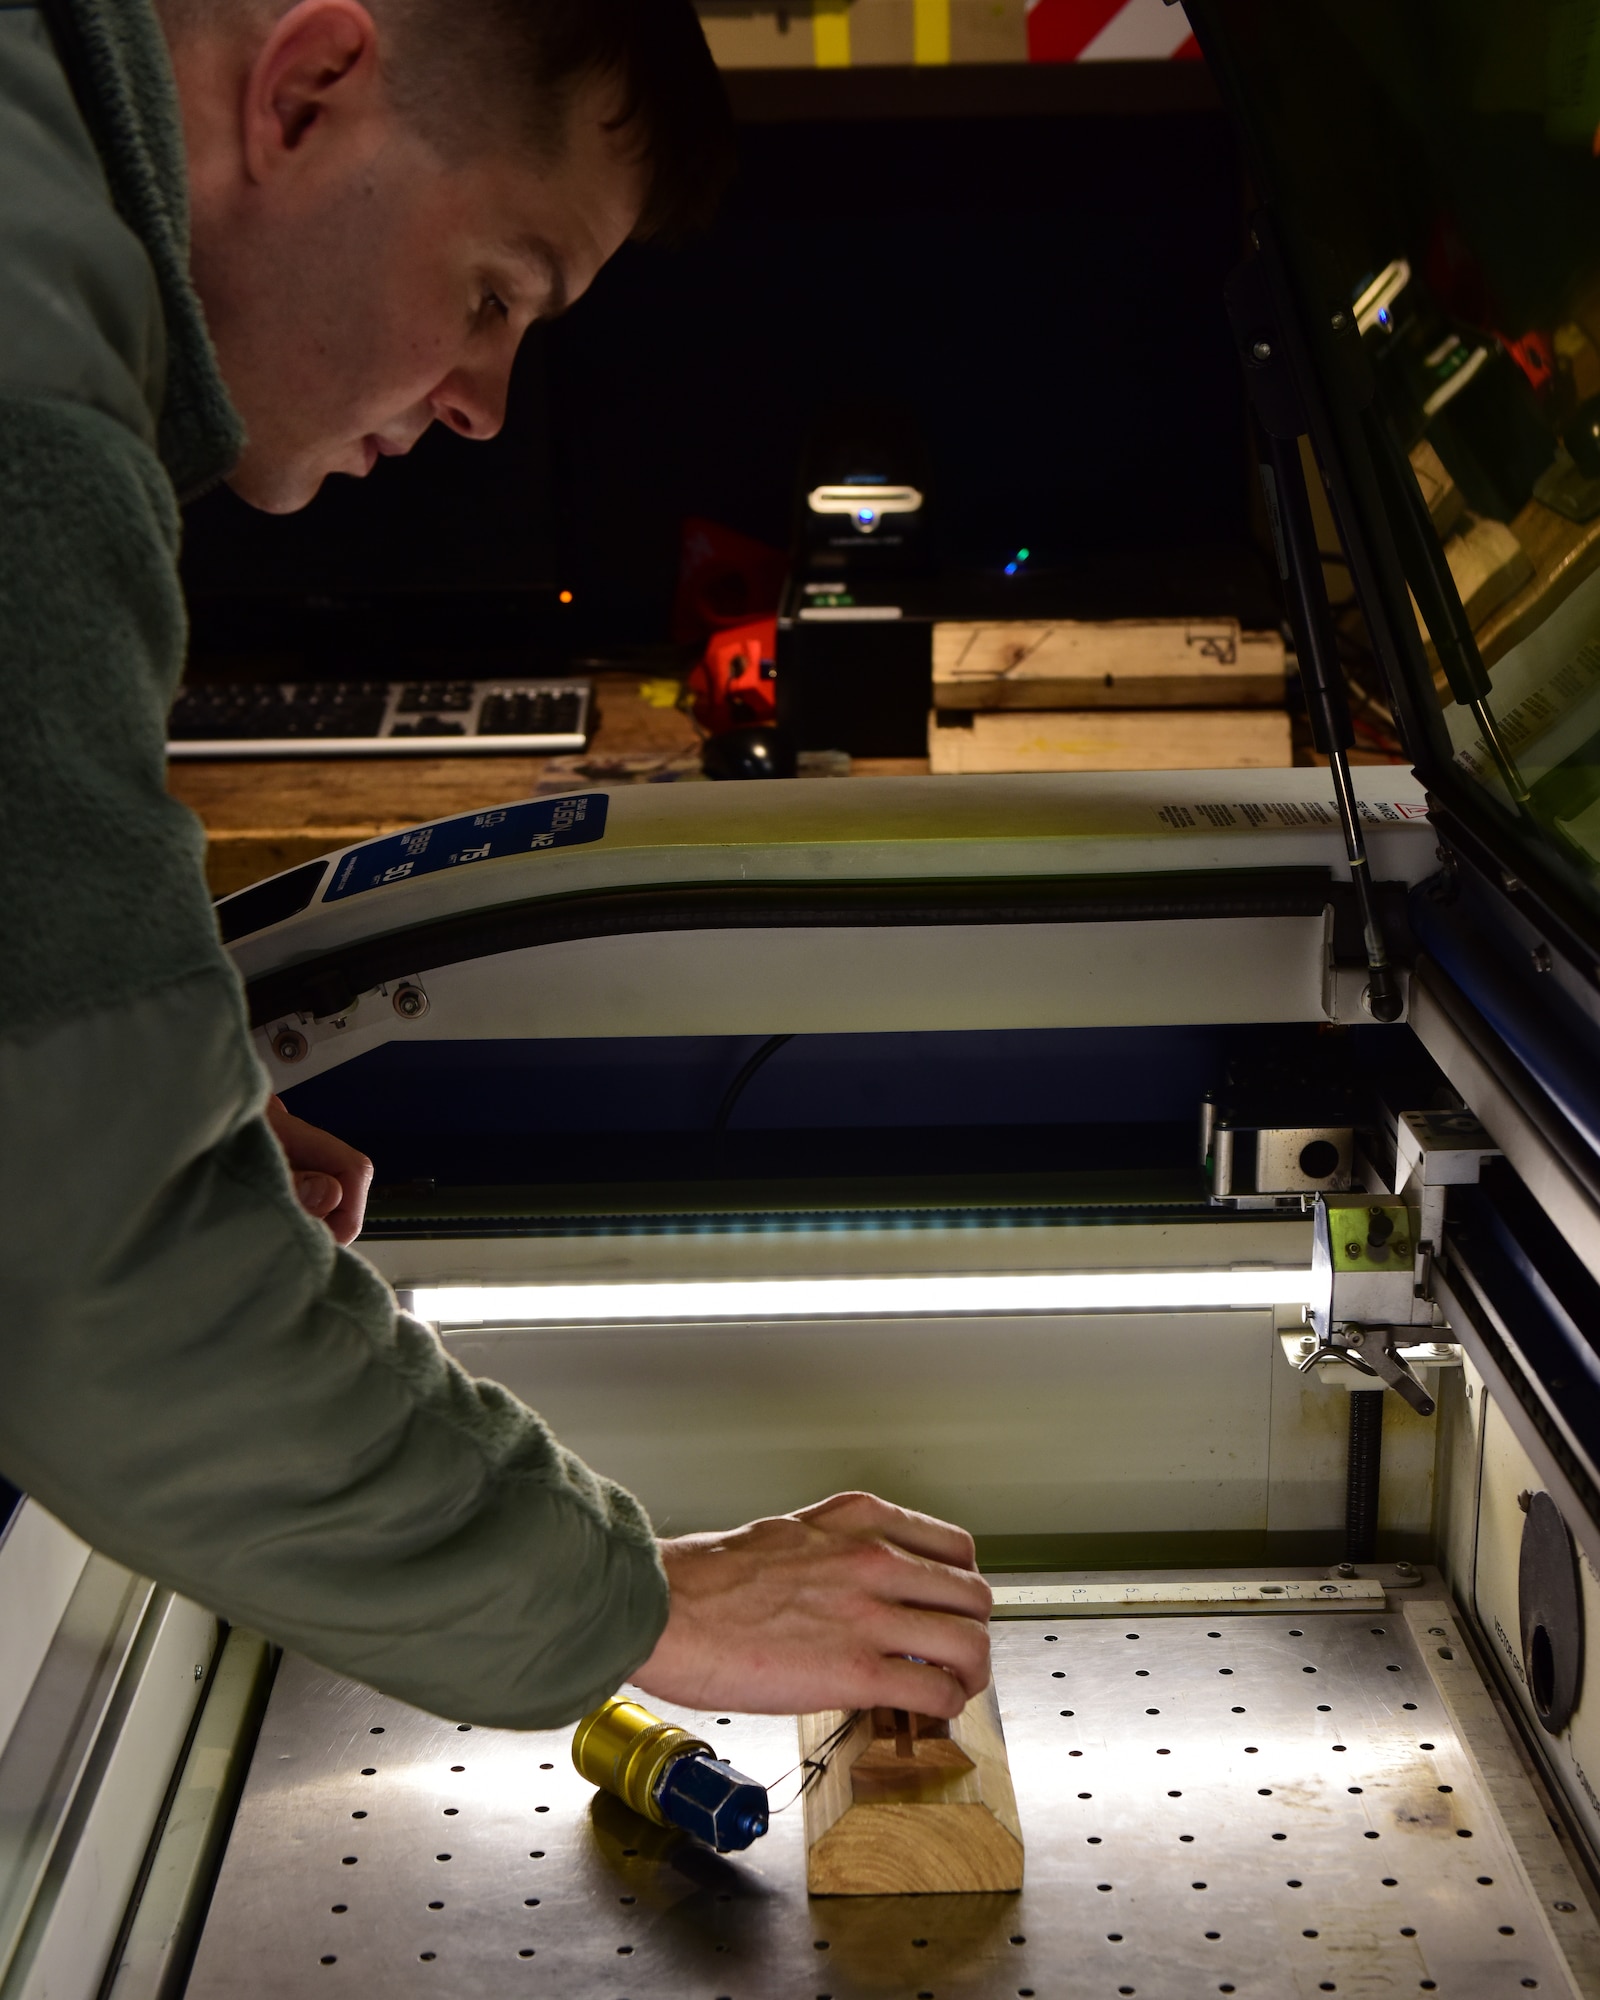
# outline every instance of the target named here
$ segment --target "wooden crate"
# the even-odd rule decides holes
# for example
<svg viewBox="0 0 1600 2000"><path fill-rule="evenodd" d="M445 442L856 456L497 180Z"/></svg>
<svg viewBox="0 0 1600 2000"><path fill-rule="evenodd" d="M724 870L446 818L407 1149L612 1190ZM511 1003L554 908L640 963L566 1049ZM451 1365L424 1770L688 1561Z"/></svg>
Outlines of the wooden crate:
<svg viewBox="0 0 1600 2000"><path fill-rule="evenodd" d="M961 774L1252 768L1288 768L1293 762L1290 719L1286 712L1254 709L1031 712L1011 711L978 712L954 725L954 717L935 711L929 717L930 768L934 774Z"/></svg>
<svg viewBox="0 0 1600 2000"><path fill-rule="evenodd" d="M1244 633L1233 619L940 623L933 633L933 688L936 708L1002 710L1283 707L1287 663L1283 641L1277 633Z"/></svg>

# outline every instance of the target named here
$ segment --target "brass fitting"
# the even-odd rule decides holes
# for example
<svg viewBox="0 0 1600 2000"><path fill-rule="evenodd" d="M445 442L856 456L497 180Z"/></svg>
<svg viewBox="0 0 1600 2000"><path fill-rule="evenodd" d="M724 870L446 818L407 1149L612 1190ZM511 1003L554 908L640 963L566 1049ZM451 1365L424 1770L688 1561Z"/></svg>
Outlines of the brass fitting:
<svg viewBox="0 0 1600 2000"><path fill-rule="evenodd" d="M658 1805L656 1795L668 1767L681 1757L697 1755L714 1756L710 1745L686 1731L660 1719L637 1703L614 1696L578 1723L572 1742L572 1759L579 1774L590 1783L615 1795L639 1814L662 1826L673 1825Z"/></svg>

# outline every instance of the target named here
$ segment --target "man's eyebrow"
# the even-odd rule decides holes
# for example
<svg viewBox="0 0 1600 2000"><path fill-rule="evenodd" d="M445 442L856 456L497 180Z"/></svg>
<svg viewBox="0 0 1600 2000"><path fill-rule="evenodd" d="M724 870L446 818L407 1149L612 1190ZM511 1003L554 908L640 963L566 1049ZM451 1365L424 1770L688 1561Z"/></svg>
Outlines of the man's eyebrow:
<svg viewBox="0 0 1600 2000"><path fill-rule="evenodd" d="M551 245L541 237L529 234L518 238L512 246L515 254L541 271L546 281L546 301L539 315L541 320L555 317L565 311L569 302L566 272Z"/></svg>

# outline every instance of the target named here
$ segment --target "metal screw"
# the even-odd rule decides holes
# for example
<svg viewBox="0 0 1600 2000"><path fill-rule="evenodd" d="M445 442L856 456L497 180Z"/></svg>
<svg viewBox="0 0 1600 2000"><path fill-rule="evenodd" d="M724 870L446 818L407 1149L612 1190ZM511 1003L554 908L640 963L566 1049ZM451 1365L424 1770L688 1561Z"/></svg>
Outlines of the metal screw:
<svg viewBox="0 0 1600 2000"><path fill-rule="evenodd" d="M1532 947L1530 956L1535 971L1544 974L1551 973L1553 965L1552 955L1547 944L1542 942Z"/></svg>
<svg viewBox="0 0 1600 2000"><path fill-rule="evenodd" d="M1502 887L1507 894L1516 894L1521 888L1520 879L1513 873L1506 871L1501 874Z"/></svg>
<svg viewBox="0 0 1600 2000"><path fill-rule="evenodd" d="M205 1671L203 1664L197 1662L194 1667L194 1679L197 1683L203 1680Z"/></svg>
<svg viewBox="0 0 1600 2000"><path fill-rule="evenodd" d="M1341 308L1332 315L1331 324L1332 328L1336 333L1344 331L1350 324L1349 314Z"/></svg>
<svg viewBox="0 0 1600 2000"><path fill-rule="evenodd" d="M1356 1566L1353 1562L1345 1561L1337 1564L1337 1573L1340 1577L1353 1578L1356 1574Z"/></svg>
<svg viewBox="0 0 1600 2000"><path fill-rule="evenodd" d="M1352 1259L1359 1258L1361 1254L1361 1244L1357 1241L1349 1241L1344 1246L1345 1254Z"/></svg>
<svg viewBox="0 0 1600 2000"><path fill-rule="evenodd" d="M1451 1344L1443 1342L1431 1342L1428 1349L1432 1356L1442 1359L1448 1359L1452 1351Z"/></svg>
<svg viewBox="0 0 1600 2000"><path fill-rule="evenodd" d="M272 1045L274 1053L282 1063L296 1063L303 1059L308 1051L308 1044L305 1037L294 1029L285 1028L274 1037Z"/></svg>
<svg viewBox="0 0 1600 2000"><path fill-rule="evenodd" d="M1272 357L1273 350L1270 343L1265 340L1258 340L1252 347L1251 351L1253 359L1259 363L1267 363Z"/></svg>
<svg viewBox="0 0 1600 2000"><path fill-rule="evenodd" d="M404 985L396 990L392 1002L395 1012L405 1020L417 1020L427 1013L429 1006L428 997L419 987Z"/></svg>

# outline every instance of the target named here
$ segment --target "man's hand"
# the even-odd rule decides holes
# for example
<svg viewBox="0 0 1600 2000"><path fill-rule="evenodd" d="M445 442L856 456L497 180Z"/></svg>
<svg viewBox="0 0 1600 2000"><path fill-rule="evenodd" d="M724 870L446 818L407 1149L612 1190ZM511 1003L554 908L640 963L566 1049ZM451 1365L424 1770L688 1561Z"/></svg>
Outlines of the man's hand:
<svg viewBox="0 0 1600 2000"><path fill-rule="evenodd" d="M652 1655L632 1678L646 1692L682 1706L777 1714L888 1706L951 1719L988 1683L990 1590L975 1571L974 1544L966 1531L863 1493L848 1493L788 1515L729 1531L686 1536L659 1544L672 1593L668 1622Z"/></svg>
<svg viewBox="0 0 1600 2000"><path fill-rule="evenodd" d="M324 1221L338 1243L348 1246L362 1229L366 1199L375 1168L368 1158L327 1132L289 1113L280 1098L272 1095L267 1102L265 1117L287 1158L297 1198L310 1215Z"/></svg>

